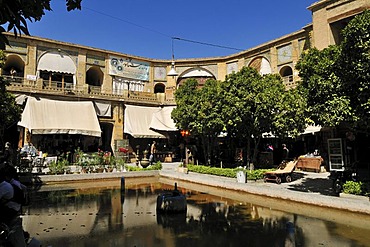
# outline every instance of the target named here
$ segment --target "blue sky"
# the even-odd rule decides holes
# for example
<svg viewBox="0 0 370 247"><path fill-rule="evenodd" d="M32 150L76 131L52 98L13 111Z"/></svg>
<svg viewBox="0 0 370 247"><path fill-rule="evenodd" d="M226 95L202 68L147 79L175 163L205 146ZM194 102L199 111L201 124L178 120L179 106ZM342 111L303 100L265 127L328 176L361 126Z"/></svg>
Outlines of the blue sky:
<svg viewBox="0 0 370 247"><path fill-rule="evenodd" d="M47 12L41 21L28 24L31 35L98 48L144 57L158 59L171 59L172 41L171 37L179 37L184 39L239 49L247 49L299 30L306 25L312 22L311 12L306 8L316 1L313 0L266 0L262 1L232 0L171 0L140 0L82 0L82 11L77 10L68 12L65 6L65 0L50 0L53 11ZM239 51L178 40L174 40L174 52L175 58L192 58L211 57L229 55Z"/></svg>

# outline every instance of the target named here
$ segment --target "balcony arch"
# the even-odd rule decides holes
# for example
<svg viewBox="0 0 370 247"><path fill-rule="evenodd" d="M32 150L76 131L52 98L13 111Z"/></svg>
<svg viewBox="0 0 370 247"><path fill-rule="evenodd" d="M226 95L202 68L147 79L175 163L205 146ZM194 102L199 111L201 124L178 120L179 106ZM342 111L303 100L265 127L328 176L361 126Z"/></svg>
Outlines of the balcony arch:
<svg viewBox="0 0 370 247"><path fill-rule="evenodd" d="M42 54L38 60L37 67L37 72L39 77L43 79L43 86L48 87L66 89L73 88L76 83L76 65L72 58L66 53L60 50L55 51L48 51Z"/></svg>
<svg viewBox="0 0 370 247"><path fill-rule="evenodd" d="M7 76L11 76L17 78L17 77L22 78L24 77L24 70L25 64L23 60L20 56L16 55L7 55L5 63L2 69L2 75Z"/></svg>
<svg viewBox="0 0 370 247"><path fill-rule="evenodd" d="M162 83L158 83L156 84L155 84L154 88L154 92L155 94L160 93L165 93L165 85Z"/></svg>
<svg viewBox="0 0 370 247"><path fill-rule="evenodd" d="M177 82L177 87L181 86L186 80L192 78L197 80L200 87L204 86L205 82L209 79L214 79L216 78L211 72L206 69L199 67L195 67L197 68L192 68L185 71L182 74L181 73Z"/></svg>
<svg viewBox="0 0 370 247"><path fill-rule="evenodd" d="M283 66L280 70L279 73L283 80L284 84L288 85L289 84L293 83L294 79L293 81L293 70L289 65L285 65L287 66Z"/></svg>
<svg viewBox="0 0 370 247"><path fill-rule="evenodd" d="M264 57L260 56L261 57L257 57L252 60L251 61L248 66L249 67L256 69L261 75L270 74L272 73L271 65L269 61L269 60Z"/></svg>

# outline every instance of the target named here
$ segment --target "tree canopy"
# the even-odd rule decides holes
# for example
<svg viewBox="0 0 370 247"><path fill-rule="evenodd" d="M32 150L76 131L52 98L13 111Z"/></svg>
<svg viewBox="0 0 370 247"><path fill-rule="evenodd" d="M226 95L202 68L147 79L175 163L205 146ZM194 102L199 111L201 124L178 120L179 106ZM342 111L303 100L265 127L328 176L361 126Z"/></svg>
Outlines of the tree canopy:
<svg viewBox="0 0 370 247"><path fill-rule="evenodd" d="M304 115L306 106L304 98L295 90L286 90L280 76L272 74L260 75L254 68L244 67L239 72L229 75L226 80L222 85L223 90L222 105L225 126L228 134L238 141L246 140L247 150L247 159L251 159L255 161L258 149L256 147L252 156L250 151L251 141L254 141L254 146L258 147L263 134L270 133L276 136L283 138L301 133L305 126L306 120Z"/></svg>
<svg viewBox="0 0 370 247"><path fill-rule="evenodd" d="M212 162L213 158L217 156L214 149L218 135L222 132L227 133L227 136L237 142L244 143L247 148L247 158L252 156L250 152L251 142L254 141L254 146L258 147L260 141L264 133L271 133L280 137L284 137L296 135L304 129L306 121L304 114L306 106L305 99L299 94L297 90L286 90L279 75L260 75L254 68L244 67L239 72L228 75L224 82L213 80L208 80L204 86L200 88L196 80L192 79L187 80L183 85L179 87L175 94L177 107L172 113L172 117L179 128L190 130L191 134L202 138L203 148L206 156L206 160ZM257 148L253 157L256 158Z"/></svg>
<svg viewBox="0 0 370 247"><path fill-rule="evenodd" d="M5 78L1 77L0 78L0 144L3 144L3 139L4 131L6 131L11 125L15 124L19 121L21 112L21 108L16 104L14 97L14 95L6 91L6 86L8 86L9 82L3 79ZM0 69L4 65L5 57L4 53L1 49L0 52Z"/></svg>
<svg viewBox="0 0 370 247"><path fill-rule="evenodd" d="M306 95L308 106L308 117L313 120L316 124L335 127L344 124L358 130L364 131L369 131L370 111L370 12L365 10L362 14L358 15L350 21L348 25L342 30L343 42L338 45L334 45L322 50L318 50L313 48L303 54L296 67L299 71L301 82L299 88L302 93Z"/></svg>
<svg viewBox="0 0 370 247"><path fill-rule="evenodd" d="M51 11L50 2L52 0L35 0L31 1L17 0L2 0L0 3L0 49L5 50L5 44L9 44L6 36L2 33L12 31L15 33L15 36L22 33L29 35L27 21L33 22L41 20L46 11ZM81 9L81 0L66 0L66 6L68 11L76 9ZM3 26L7 24L6 30Z"/></svg>

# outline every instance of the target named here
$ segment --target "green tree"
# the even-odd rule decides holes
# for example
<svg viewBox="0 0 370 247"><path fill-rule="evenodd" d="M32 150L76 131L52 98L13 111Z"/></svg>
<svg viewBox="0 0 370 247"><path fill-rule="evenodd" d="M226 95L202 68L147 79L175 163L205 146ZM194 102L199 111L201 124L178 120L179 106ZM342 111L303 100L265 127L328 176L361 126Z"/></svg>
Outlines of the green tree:
<svg viewBox="0 0 370 247"><path fill-rule="evenodd" d="M208 80L203 87L199 87L198 82L194 79L189 79L175 92L175 96L177 107L172 112L172 117L178 128L189 130L193 138L199 138L201 141L205 162L209 162L214 163L215 151L217 137L223 129L223 124L220 113L219 94L220 96L220 82L215 80Z"/></svg>
<svg viewBox="0 0 370 247"><path fill-rule="evenodd" d="M270 132L280 137L284 137L301 132L305 125L304 111L305 105L305 99L295 90L286 90L283 84L280 76L271 74L262 76L253 68L245 67L238 72L229 75L226 80L222 85L223 90L222 105L222 114L228 135L238 142L245 143L247 152L246 159L255 163L258 151L258 147L263 133ZM251 153L251 145L253 141L255 149L253 155Z"/></svg>
<svg viewBox="0 0 370 247"><path fill-rule="evenodd" d="M354 120L353 112L351 111L350 100L343 87L343 81L337 74L337 62L341 52L340 47L336 46L331 46L320 51L319 49L313 48L304 53L296 66L299 71L299 75L301 79L298 89L302 95L304 95L307 101L307 109L308 117L314 124L318 124L324 126L336 126L344 122L349 122Z"/></svg>
<svg viewBox="0 0 370 247"><path fill-rule="evenodd" d="M4 131L5 131L14 124L15 124L19 121L21 112L21 108L16 104L14 96L10 93L6 91L6 86L8 86L9 82L3 79L5 78L1 77L0 78L0 143L2 148L3 146L4 141L3 139L4 135ZM4 52L0 49L0 68L2 68L4 64L5 58Z"/></svg>
<svg viewBox="0 0 370 247"><path fill-rule="evenodd" d="M356 117L356 121L353 127L359 130L370 131L370 49L370 11L366 10L361 14L352 19L346 27L342 30L343 41L340 46L341 48L341 52L337 64L337 74L342 80L343 86L343 90L349 99L351 109Z"/></svg>
<svg viewBox="0 0 370 247"><path fill-rule="evenodd" d="M8 31L13 31L15 34L15 36L22 33L29 35L27 21L33 22L41 20L46 11L51 11L50 2L52 0L35 0L31 1L17 0L2 0L0 3L0 49L5 50L5 44L8 44L8 41L5 35L3 35L3 32ZM81 0L66 0L66 6L68 11L76 9L81 9ZM7 30L3 26L7 24Z"/></svg>
<svg viewBox="0 0 370 247"><path fill-rule="evenodd" d="M308 104L308 117L316 123L325 126L334 126L344 125L358 131L369 131L370 127L369 123L370 119L370 25L370 11L366 11L352 19L349 23L342 31L343 41L341 44L329 47L320 51L314 48L306 52L297 63L297 68L302 81L298 89L306 96Z"/></svg>

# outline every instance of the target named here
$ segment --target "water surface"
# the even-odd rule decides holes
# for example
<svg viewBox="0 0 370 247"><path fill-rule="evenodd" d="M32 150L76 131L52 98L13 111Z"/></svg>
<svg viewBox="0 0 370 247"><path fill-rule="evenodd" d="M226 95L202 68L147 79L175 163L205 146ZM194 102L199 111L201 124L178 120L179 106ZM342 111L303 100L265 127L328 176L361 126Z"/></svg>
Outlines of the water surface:
<svg viewBox="0 0 370 247"><path fill-rule="evenodd" d="M188 209L187 214L170 215L156 214L156 197L162 192L173 188L174 182L166 179L160 181L156 179L143 181L132 179L126 181L126 188L121 192L119 181L79 183L49 186L43 186L33 193L33 204L26 209L26 214L23 219L25 230L43 242L43 246L127 246L131 247L148 246L164 247L169 246L213 246L336 246L370 246L370 216L361 215L305 205L274 199L255 196L244 193L219 189L188 183L178 183L179 189L187 195Z"/></svg>

